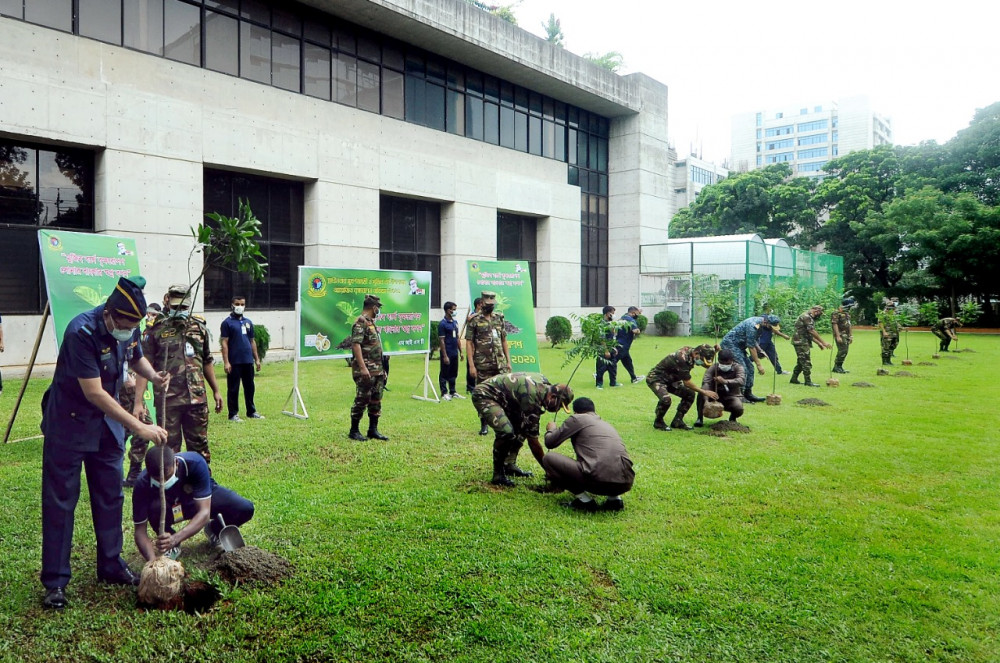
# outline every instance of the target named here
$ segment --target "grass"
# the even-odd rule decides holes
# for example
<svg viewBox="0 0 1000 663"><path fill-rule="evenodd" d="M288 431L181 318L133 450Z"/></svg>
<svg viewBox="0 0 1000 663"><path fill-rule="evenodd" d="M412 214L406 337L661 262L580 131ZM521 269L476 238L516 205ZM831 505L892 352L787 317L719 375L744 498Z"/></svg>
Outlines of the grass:
<svg viewBox="0 0 1000 663"><path fill-rule="evenodd" d="M1000 362L1000 338L964 335L960 346L976 352L945 355L932 366L907 366L918 377L875 377L879 358L875 332L858 332L839 388L810 389L778 380L782 406L748 406L750 434L718 439L698 432L658 432L651 428L655 399L644 383L596 392L586 365L572 385L620 430L635 463L638 479L620 514L581 514L560 507L569 496L534 493L535 478L504 492L490 487L490 439L475 435L478 424L470 400L432 404L411 399L423 370L422 357L394 357L380 429L392 438L388 443L355 443L346 438L353 384L343 361L300 363L301 388L311 419L302 422L279 414L291 387L292 364L268 364L258 379L258 405L268 419L235 425L214 414L210 432L215 478L256 502L257 516L242 529L247 541L290 559L296 574L279 586L226 586L225 600L204 616L136 611L133 592L94 583L94 541L85 494L78 506L68 610L48 613L40 608L40 439L0 446L0 552L0 660L23 661L888 661L998 661L1000 624L1000 453L991 368ZM704 340L642 337L632 350L641 373L678 346ZM15 439L37 433L37 405L48 381L34 380L14 430ZM542 349L542 365L553 381L570 375L561 350ZM928 360L935 341L929 334L910 334L910 352L916 363ZM200 536L187 543L182 561L194 568L210 555ZM131 540L127 494L125 554L135 569L141 564ZM814 349L815 379L827 379L829 354ZM14 382L0 401L0 416L7 422ZM794 405L805 397L823 398L829 408ZM754 388L760 396L771 392L770 372ZM790 369L795 353L782 341L778 349ZM873 383L872 389L850 387L857 379ZM521 466L535 464L524 449Z"/></svg>

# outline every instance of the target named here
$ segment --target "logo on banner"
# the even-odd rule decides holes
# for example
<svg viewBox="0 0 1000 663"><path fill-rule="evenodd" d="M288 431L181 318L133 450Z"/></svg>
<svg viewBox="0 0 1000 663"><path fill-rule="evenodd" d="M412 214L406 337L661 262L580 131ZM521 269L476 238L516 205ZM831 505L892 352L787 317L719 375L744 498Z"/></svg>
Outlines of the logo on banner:
<svg viewBox="0 0 1000 663"><path fill-rule="evenodd" d="M52 250L57 251L62 249L62 244L59 238L55 235L51 235L48 239L47 244L49 249Z"/></svg>
<svg viewBox="0 0 1000 663"><path fill-rule="evenodd" d="M320 274L313 274L310 278L308 293L309 296L314 297L322 297L326 295L326 284L327 286L326 278Z"/></svg>

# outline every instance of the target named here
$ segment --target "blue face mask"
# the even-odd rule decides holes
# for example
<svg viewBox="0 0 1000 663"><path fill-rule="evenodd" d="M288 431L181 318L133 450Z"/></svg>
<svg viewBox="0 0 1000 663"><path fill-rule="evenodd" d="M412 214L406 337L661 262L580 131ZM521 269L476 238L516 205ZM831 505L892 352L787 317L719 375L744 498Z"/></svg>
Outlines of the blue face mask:
<svg viewBox="0 0 1000 663"><path fill-rule="evenodd" d="M171 477L164 482L164 489L168 490L178 482L178 477L175 472ZM158 488L160 485L158 481L151 479L151 484L154 488Z"/></svg>
<svg viewBox="0 0 1000 663"><path fill-rule="evenodd" d="M719 364L719 371L729 373L732 369L733 367L730 363L729 365L723 364Z"/></svg>
<svg viewBox="0 0 1000 663"><path fill-rule="evenodd" d="M119 342L128 342L132 337L134 330L130 329L116 329L113 317L109 316L107 317L110 322L108 329L112 336Z"/></svg>
<svg viewBox="0 0 1000 663"><path fill-rule="evenodd" d="M701 367L705 365L703 360L699 358L697 359L695 359L695 365Z"/></svg>

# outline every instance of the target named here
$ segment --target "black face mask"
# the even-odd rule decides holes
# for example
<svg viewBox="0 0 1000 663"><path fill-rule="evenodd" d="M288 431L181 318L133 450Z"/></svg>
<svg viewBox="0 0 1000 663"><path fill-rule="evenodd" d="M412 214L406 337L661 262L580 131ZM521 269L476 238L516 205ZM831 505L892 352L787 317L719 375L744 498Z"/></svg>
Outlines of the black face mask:
<svg viewBox="0 0 1000 663"><path fill-rule="evenodd" d="M483 312L488 314L493 312L495 307L495 304L485 304L481 307Z"/></svg>

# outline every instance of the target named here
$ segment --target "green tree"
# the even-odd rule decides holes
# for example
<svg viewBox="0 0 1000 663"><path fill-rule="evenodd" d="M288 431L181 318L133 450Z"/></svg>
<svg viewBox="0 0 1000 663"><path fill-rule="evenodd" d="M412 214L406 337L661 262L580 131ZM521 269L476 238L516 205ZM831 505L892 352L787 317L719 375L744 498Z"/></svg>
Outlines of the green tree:
<svg viewBox="0 0 1000 663"><path fill-rule="evenodd" d="M493 4L479 0L465 0L470 4L482 10L492 14L511 24L517 25L516 17L514 13L514 9L518 2L506 5Z"/></svg>
<svg viewBox="0 0 1000 663"><path fill-rule="evenodd" d="M969 126L961 131L945 145L948 153L945 165L936 171L940 178L940 188L945 192L970 193L985 205L994 206L1000 204L1000 101L985 108L977 110Z"/></svg>
<svg viewBox="0 0 1000 663"><path fill-rule="evenodd" d="M555 17L554 13L551 12L547 22L543 22L542 26L546 34L546 40L556 46L562 49L565 36L561 28L561 21Z"/></svg>
<svg viewBox="0 0 1000 663"><path fill-rule="evenodd" d="M590 52L586 53L583 57L598 66L614 73L618 72L625 66L624 57L619 51L610 51L602 54Z"/></svg>

